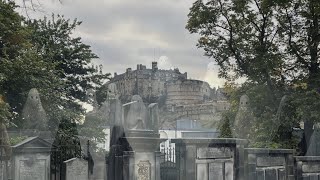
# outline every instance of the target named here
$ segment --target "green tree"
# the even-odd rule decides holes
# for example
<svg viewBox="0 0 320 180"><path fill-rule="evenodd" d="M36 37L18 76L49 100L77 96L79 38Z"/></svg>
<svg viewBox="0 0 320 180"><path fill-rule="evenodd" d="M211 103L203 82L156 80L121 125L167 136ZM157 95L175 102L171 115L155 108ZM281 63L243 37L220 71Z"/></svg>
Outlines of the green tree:
<svg viewBox="0 0 320 180"><path fill-rule="evenodd" d="M232 125L231 127L230 121L228 117L229 116L223 116L222 122L219 128L220 132L220 136L218 137L225 138L231 138L233 137L231 129Z"/></svg>
<svg viewBox="0 0 320 180"><path fill-rule="evenodd" d="M276 23L273 21L274 15L273 5L272 1L266 0L242 1L241 0L235 1L210 0L205 3L201 0L197 0L190 9L189 18L186 28L192 33L197 33L201 36L198 42L197 46L205 50L205 55L215 60L220 67L220 76L225 78L244 77L251 81L261 84L266 82L272 95L274 81L281 78L282 56L281 51L277 45L278 36L277 32L278 28Z"/></svg>
<svg viewBox="0 0 320 180"><path fill-rule="evenodd" d="M256 141L262 142L269 141L268 130L272 129L281 99L285 94L289 95L289 106L295 108L285 108L287 115L293 114L277 124L281 127L272 138L273 142L283 143L287 141L284 137L285 131L292 134L287 137L292 137L290 141L293 139L292 128L297 127L300 120L305 120L305 133L307 141L311 137L313 124L318 121L320 114L314 111L319 110L317 99L319 92L319 59L318 55L320 38L319 23L320 2L316 0L290 0L285 1L257 0L244 1L240 0L233 1L229 0L206 1L198 0L193 5L190 10L188 22L186 28L192 33L197 33L201 36L198 42L198 47L203 48L206 56L214 59L220 67L220 76L233 80L239 77L244 77L248 80L237 91L247 94L252 101L252 106L256 119ZM315 112L311 116L310 112Z"/></svg>
<svg viewBox="0 0 320 180"><path fill-rule="evenodd" d="M28 41L26 41L26 37L28 36L28 32L25 26L22 26L22 22L24 18L15 11L16 6L15 3L10 1L6 3L5 1L0 1L0 33L1 31L0 38L0 60L5 57L12 58L18 55L19 50L28 45Z"/></svg>
<svg viewBox="0 0 320 180"><path fill-rule="evenodd" d="M287 72L287 76L293 81L291 82L296 88L295 97L297 97L295 100L297 108L297 112L300 118L304 123L305 136L307 147L304 149L308 148L310 139L313 132L313 128L315 123L319 122L320 114L318 110L320 107L318 101L319 97L320 77L320 60L319 56L320 48L320 2L316 0L293 0L289 1L279 1L278 5L279 14L277 18L281 25L283 33L283 37L282 39L289 57L284 71Z"/></svg>
<svg viewBox="0 0 320 180"><path fill-rule="evenodd" d="M23 128L23 123L20 115L29 90L36 87L40 93L41 100L49 119L49 124L50 130L56 134L56 144L62 147L66 144L72 146L78 146L79 142L76 123L83 121L84 110L81 103L84 99L86 90L93 87L99 88L103 81L108 75L101 72L91 66L92 60L98 57L91 51L90 47L82 42L80 37L74 37L73 32L80 23L76 20L72 22L63 18L63 16L52 16L52 20L26 20L14 11L15 7L14 3L1 1L0 22L0 27L9 33L0 36L0 43L3 47L0 62L0 91L10 106L10 111L14 115L11 121L14 122L18 129ZM11 34L15 32L15 28L9 28L12 24L16 25L17 33L23 32L23 36L19 36L22 43L18 43L10 40L9 36L19 37ZM10 48L14 49L13 53L8 54ZM77 152L77 147L71 151ZM66 139L71 140L65 142ZM16 18L10 18L11 16Z"/></svg>

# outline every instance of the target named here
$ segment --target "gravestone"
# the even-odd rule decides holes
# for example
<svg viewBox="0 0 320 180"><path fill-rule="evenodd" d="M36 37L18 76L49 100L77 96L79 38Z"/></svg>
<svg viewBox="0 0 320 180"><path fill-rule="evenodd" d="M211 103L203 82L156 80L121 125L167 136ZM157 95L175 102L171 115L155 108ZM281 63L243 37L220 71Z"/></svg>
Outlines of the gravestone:
<svg viewBox="0 0 320 180"><path fill-rule="evenodd" d="M88 161L78 158L73 158L63 162L66 164L66 180L88 180Z"/></svg>
<svg viewBox="0 0 320 180"><path fill-rule="evenodd" d="M50 161L51 143L48 142L38 137L31 137L21 142L13 147L13 156L12 161L13 175L13 179L18 180L49 180L50 172Z"/></svg>

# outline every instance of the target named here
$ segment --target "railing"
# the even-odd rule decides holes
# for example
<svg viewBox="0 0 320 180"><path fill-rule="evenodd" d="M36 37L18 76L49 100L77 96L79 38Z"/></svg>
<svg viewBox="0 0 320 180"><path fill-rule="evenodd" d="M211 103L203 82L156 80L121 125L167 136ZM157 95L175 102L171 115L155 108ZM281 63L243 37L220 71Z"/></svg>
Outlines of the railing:
<svg viewBox="0 0 320 180"><path fill-rule="evenodd" d="M176 158L177 152L175 151L175 147L171 146L168 147L161 150L161 159L160 170L160 174L161 180L176 180L178 179L179 171L179 166L178 168L176 162Z"/></svg>

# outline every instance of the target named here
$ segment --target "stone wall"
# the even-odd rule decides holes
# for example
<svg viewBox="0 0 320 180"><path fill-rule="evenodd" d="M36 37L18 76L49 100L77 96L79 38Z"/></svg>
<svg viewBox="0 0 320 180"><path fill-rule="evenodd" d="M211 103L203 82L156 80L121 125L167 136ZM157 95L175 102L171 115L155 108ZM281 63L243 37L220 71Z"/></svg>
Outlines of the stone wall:
<svg viewBox="0 0 320 180"><path fill-rule="evenodd" d="M244 167L244 148L248 142L246 140L234 139L173 139L172 142L175 143L176 152L179 156L177 158L176 162L179 174L178 177L179 180L197 180L210 179L233 180L245 180Z"/></svg>
<svg viewBox="0 0 320 180"><path fill-rule="evenodd" d="M295 157L296 180L319 180L320 178L320 156L298 156L300 157Z"/></svg>
<svg viewBox="0 0 320 180"><path fill-rule="evenodd" d="M294 180L293 150L283 149L265 149L251 148L245 149L246 156L245 154L246 159L245 160L247 179L250 180Z"/></svg>
<svg viewBox="0 0 320 180"><path fill-rule="evenodd" d="M221 113L229 109L230 107L230 103L226 101L212 101L207 103L197 104L183 105L175 106L174 108L174 112L176 112L179 117L184 117L192 119L199 120L203 122L207 122L209 121L214 122L218 122L221 118Z"/></svg>

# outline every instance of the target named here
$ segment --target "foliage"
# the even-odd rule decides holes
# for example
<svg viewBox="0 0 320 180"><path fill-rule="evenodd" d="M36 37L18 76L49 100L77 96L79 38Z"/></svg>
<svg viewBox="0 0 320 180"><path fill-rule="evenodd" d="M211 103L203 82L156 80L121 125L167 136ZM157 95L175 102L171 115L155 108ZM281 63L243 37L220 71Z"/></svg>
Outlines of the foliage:
<svg viewBox="0 0 320 180"><path fill-rule="evenodd" d="M11 115L9 108L11 107L6 103L5 102L2 95L0 95L0 123L4 123L7 124L11 121L8 120L11 118L12 114Z"/></svg>
<svg viewBox="0 0 320 180"><path fill-rule="evenodd" d="M281 78L278 72L282 64L281 52L275 44L277 39L277 25L272 21L274 12L272 8L273 4L267 0L243 1L230 1L214 0L204 2L200 0L197 0L190 9L189 18L186 28L192 33L197 33L201 36L197 45L205 50L205 55L214 59L218 64L220 68L220 76L227 78L233 78L241 76L245 77L254 82L262 83L267 82L272 89L272 80Z"/></svg>
<svg viewBox="0 0 320 180"><path fill-rule="evenodd" d="M49 127L55 137L55 143L62 148L66 145L74 146L78 146L78 130L76 124L83 120L84 110L81 104L84 101L86 90L90 88L99 88L103 82L109 75L102 72L91 66L92 60L98 58L92 51L89 45L84 44L80 37L75 37L73 32L82 23L76 20L72 21L59 15L52 15L51 21L46 18L35 20L26 19L14 11L16 5L11 1L8 2L0 1L0 29L2 33L0 36L0 92L8 104L8 112L15 116L10 116L10 122L14 123L16 127L11 127L14 129L20 129L25 128L21 119L21 112L29 91L31 88L35 88L39 91L42 103L49 119ZM87 129L87 135L91 137L100 138L104 137L104 132L97 133L101 128L95 129L95 134L89 134L95 127L91 126L92 129ZM1 116L3 108L1 108Z"/></svg>
<svg viewBox="0 0 320 180"><path fill-rule="evenodd" d="M18 14L15 10L16 6L14 2L10 1L6 3L5 1L0 1L0 33L1 31L0 38L0 60L5 57L9 58L13 58L18 55L19 55L19 51L25 47L30 45L28 41L26 39L28 36L28 32L26 28L27 27L22 26L21 24L24 18Z"/></svg>
<svg viewBox="0 0 320 180"><path fill-rule="evenodd" d="M17 136L13 137L10 137L9 141L11 146L13 146L23 141L29 137L26 136Z"/></svg>
<svg viewBox="0 0 320 180"><path fill-rule="evenodd" d="M223 118L221 122L222 122L219 128L220 132L220 133L219 137L222 138L231 138L233 137L231 129L231 126L228 116L223 116Z"/></svg>
<svg viewBox="0 0 320 180"><path fill-rule="evenodd" d="M250 106L254 114L255 119L251 142L253 146L266 147L276 147L295 148L298 142L293 129L299 129L300 122L304 120L304 133L307 144L311 136L313 124L319 121L319 105L318 101L320 81L319 71L320 33L320 2L315 0L296 0L284 1L278 0L274 1L266 0L233 1L211 0L207 1L197 0L190 9L189 18L186 28L192 33L199 33L198 47L203 48L207 57L214 58L220 68L220 76L232 81L240 77L245 77L247 81L234 91L230 98L231 104L230 114L235 114L237 101L241 94L247 94L250 98ZM286 94L288 98L284 106L280 108L281 100Z"/></svg>

